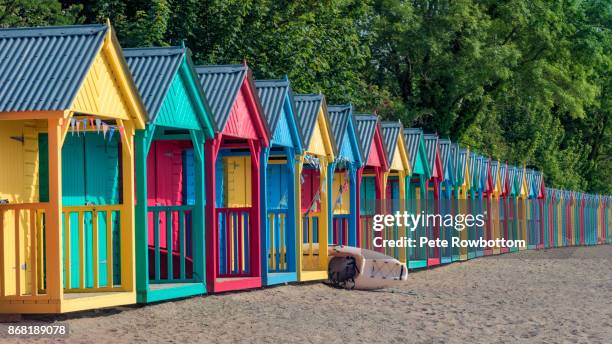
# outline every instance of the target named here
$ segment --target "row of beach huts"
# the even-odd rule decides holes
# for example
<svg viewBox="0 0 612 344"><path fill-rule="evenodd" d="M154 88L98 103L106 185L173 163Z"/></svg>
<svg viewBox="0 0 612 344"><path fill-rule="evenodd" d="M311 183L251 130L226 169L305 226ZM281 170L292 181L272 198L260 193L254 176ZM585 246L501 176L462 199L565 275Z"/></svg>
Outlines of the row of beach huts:
<svg viewBox="0 0 612 344"><path fill-rule="evenodd" d="M328 105L323 94L293 94L288 78L255 81L247 64L193 66L187 47L121 48L109 23L102 25L1 29L0 37L0 313L60 313L129 304L144 303L293 282L327 279L328 245L348 245L381 251L416 269L514 251L510 248L373 248L374 238L486 238L523 239L533 249L611 243L612 198L547 188L541 172L490 159L446 139L394 122L380 121L376 115L354 112L351 104ZM459 231L440 225L420 226L414 232L393 226L379 232L371 230L375 214L395 211L486 214L486 226Z"/></svg>

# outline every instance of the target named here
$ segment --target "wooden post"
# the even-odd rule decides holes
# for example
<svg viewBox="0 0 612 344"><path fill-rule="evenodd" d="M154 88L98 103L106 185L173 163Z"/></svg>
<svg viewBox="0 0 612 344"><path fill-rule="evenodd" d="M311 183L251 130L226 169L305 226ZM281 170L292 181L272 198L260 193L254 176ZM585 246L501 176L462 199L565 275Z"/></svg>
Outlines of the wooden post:
<svg viewBox="0 0 612 344"><path fill-rule="evenodd" d="M261 161L261 170L259 183L261 184L260 188L261 192L260 199L260 207L261 227L260 234L261 250L260 254L262 274L264 284L267 284L269 271L268 256L268 252L272 246L271 243L274 239L272 235L268 240L269 226L267 195L267 171L270 148L266 147L262 149L260 161ZM276 253L273 252L269 252L272 256ZM257 182L254 179L253 182ZM274 221L273 217L272 221Z"/></svg>
<svg viewBox="0 0 612 344"><path fill-rule="evenodd" d="M62 282L63 278L62 245L62 236L61 232L62 228L61 214L62 200L62 173L61 169L62 163L61 151L62 145L62 122L70 120L61 118L53 118L48 120L48 153L49 175L49 206L46 213L46 232L45 236L46 254L46 280L47 293L53 303L61 303L63 299L63 287ZM57 310L62 310L59 304Z"/></svg>
<svg viewBox="0 0 612 344"><path fill-rule="evenodd" d="M135 137L135 158L136 189L137 199L135 216L136 230L135 239L136 271L137 302L146 302L146 297L149 285L148 248L148 229L147 178L147 161L148 151L146 143L149 139L147 130L137 130Z"/></svg>
<svg viewBox="0 0 612 344"><path fill-rule="evenodd" d="M134 163L133 148L134 128L131 122L126 121L124 124L124 135L122 135L122 159L123 203L120 217L121 257L121 288L125 291L134 291L135 285L134 281L135 279L135 244L134 240L135 232L134 209ZM109 286L113 285L112 280L108 282ZM109 211L109 218L113 218L111 216Z"/></svg>
<svg viewBox="0 0 612 344"><path fill-rule="evenodd" d="M216 203L216 171L215 167L218 151L223 137L219 134L212 140L205 141L205 179L206 195L205 214L206 262L206 282L213 292L215 288L215 281L217 276L218 252L217 253L218 245L217 241L218 219L215 215Z"/></svg>

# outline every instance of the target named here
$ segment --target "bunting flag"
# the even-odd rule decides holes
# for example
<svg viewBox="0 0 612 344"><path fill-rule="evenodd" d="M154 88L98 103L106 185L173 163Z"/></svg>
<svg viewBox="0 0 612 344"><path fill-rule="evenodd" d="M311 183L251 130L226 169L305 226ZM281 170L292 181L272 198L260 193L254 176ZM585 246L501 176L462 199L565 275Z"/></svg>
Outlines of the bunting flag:
<svg viewBox="0 0 612 344"><path fill-rule="evenodd" d="M87 122L88 122L87 118L85 118L81 121L83 121L83 130L86 131L87 129Z"/></svg>
<svg viewBox="0 0 612 344"><path fill-rule="evenodd" d="M116 127L114 126L110 126L109 139L110 142L112 139L113 133L114 135L115 129Z"/></svg>
<svg viewBox="0 0 612 344"><path fill-rule="evenodd" d="M74 134L74 132L76 124L76 120L75 118L71 118L70 122L71 132L73 136Z"/></svg>
<svg viewBox="0 0 612 344"><path fill-rule="evenodd" d="M89 124L92 129L94 128L94 119L93 117L89 117Z"/></svg>
<svg viewBox="0 0 612 344"><path fill-rule="evenodd" d="M121 136L122 137L124 137L124 128L123 126L119 126L118 129Z"/></svg>
<svg viewBox="0 0 612 344"><path fill-rule="evenodd" d="M76 122L76 126L77 136L79 136L80 132L80 126L81 122L77 120Z"/></svg>
<svg viewBox="0 0 612 344"><path fill-rule="evenodd" d="M96 118L95 121L98 135L100 132L102 122L101 119Z"/></svg>
<svg viewBox="0 0 612 344"><path fill-rule="evenodd" d="M102 124L102 129L104 138L106 138L106 134L109 128L107 124L103 123Z"/></svg>

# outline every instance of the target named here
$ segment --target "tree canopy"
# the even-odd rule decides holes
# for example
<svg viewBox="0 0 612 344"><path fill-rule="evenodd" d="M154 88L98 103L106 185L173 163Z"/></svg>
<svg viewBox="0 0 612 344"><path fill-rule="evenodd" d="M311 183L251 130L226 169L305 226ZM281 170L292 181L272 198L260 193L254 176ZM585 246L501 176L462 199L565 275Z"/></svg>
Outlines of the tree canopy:
<svg viewBox="0 0 612 344"><path fill-rule="evenodd" d="M525 165L544 171L547 186L612 194L612 136L610 94L612 0L365 0L123 0L56 1L58 0L0 1L0 25L5 27L53 24L98 23L110 18L124 47L177 45L183 42L192 49L196 63L234 63L247 60L257 78L279 78L287 74L297 92L324 93L330 103L352 103L359 111L375 111L385 119L401 119L405 126L417 126L451 139L489 156L512 164Z"/></svg>

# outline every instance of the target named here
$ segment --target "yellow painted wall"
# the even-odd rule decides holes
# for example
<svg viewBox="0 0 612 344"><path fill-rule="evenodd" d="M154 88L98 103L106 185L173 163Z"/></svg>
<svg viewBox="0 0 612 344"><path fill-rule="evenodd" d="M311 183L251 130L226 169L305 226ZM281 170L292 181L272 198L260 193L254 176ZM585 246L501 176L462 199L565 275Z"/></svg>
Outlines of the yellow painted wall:
<svg viewBox="0 0 612 344"><path fill-rule="evenodd" d="M10 204L21 203L33 203L38 202L38 175L39 171L38 158L38 130L36 121L0 121L0 167L0 199L7 199ZM20 289L22 294L30 291L30 266L24 262L29 262L30 256L29 246L30 238L29 212L24 211L20 212L19 221L20 254L19 262L16 261L15 252L15 219L14 211L7 211L4 215L3 224L3 239L4 246L0 250L5 262L4 276L0 276L0 284L5 283L5 291L8 296L16 293L16 275L15 270L18 266L21 270ZM21 137L25 138L23 143L10 137Z"/></svg>
<svg viewBox="0 0 612 344"><path fill-rule="evenodd" d="M333 214L350 214L350 179L345 171L341 171L334 173L334 177L332 189L332 197L331 201L333 206ZM346 182L346 185L342 194L342 201L340 205L336 202L340 193L340 189L341 185L345 185Z"/></svg>
<svg viewBox="0 0 612 344"><path fill-rule="evenodd" d="M110 115L124 119L128 119L127 114L131 113L124 96L121 92L117 79L116 73L111 66L108 55L103 49L96 57L71 107L72 111L93 115Z"/></svg>
<svg viewBox="0 0 612 344"><path fill-rule="evenodd" d="M224 193L225 197L225 204L231 208L250 207L252 202L251 191L251 160L249 156L231 156L223 158L224 174L225 187L226 189Z"/></svg>

